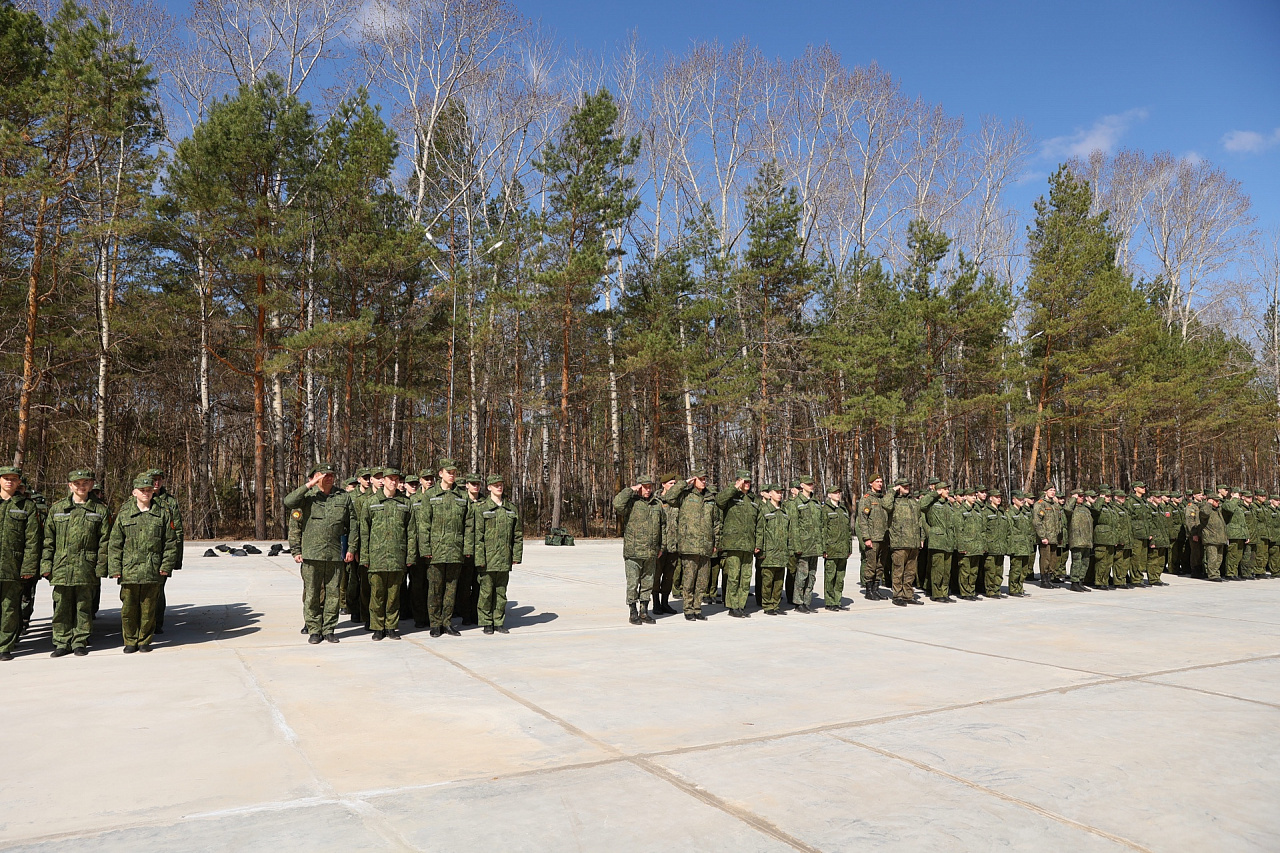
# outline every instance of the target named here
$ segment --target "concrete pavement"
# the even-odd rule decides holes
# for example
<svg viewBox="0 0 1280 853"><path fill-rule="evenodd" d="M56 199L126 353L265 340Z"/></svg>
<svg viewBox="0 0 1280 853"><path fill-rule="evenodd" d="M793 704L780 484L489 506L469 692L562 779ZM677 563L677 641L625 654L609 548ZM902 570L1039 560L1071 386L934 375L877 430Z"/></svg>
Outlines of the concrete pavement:
<svg viewBox="0 0 1280 853"><path fill-rule="evenodd" d="M0 850L520 850L1161 850L1280 850L1280 810L1273 805L1280 758L1280 581L1212 584L1172 576L1169 587L1083 594L1031 587L1032 598L901 608L860 598L851 566L845 612L736 620L712 606L707 623L666 616L655 627L627 625L620 541L585 541L566 549L530 541L511 581L510 635L429 638L425 631L377 644L344 619L338 645L307 646L301 627L301 581L289 555L202 558L209 543L188 543L184 570L168 584L169 622L152 655L121 655L116 588L108 584L89 657L49 659L49 587L42 583L34 628L0 672L0 712L8 722L0 792Z"/></svg>

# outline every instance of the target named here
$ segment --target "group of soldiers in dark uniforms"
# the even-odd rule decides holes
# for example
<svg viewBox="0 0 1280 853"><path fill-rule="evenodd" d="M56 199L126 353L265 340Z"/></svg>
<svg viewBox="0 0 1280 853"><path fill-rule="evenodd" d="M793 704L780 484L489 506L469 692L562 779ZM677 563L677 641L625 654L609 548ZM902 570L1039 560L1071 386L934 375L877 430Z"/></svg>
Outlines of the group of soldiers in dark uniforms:
<svg viewBox="0 0 1280 853"><path fill-rule="evenodd" d="M504 498L505 480L501 475L459 477L455 460L442 458L435 473L406 476L395 467L362 468L339 489L333 467L325 463L311 468L308 481L283 499L289 515L289 549L302 568L305 632L310 643L339 642L334 630L342 613L372 633L372 640L399 639L402 609L418 629L429 626L432 637L461 635L453 623L456 609L463 624L480 625L484 634L509 633L505 623L508 584L512 568L523 560L523 531L517 508ZM481 497L482 481L488 495Z"/></svg>
<svg viewBox="0 0 1280 853"><path fill-rule="evenodd" d="M163 634L166 580L182 566L183 524L178 502L164 489L165 473L155 468L134 478L131 496L112 515L89 469L75 469L68 473L68 495L47 507L43 496L27 490L20 468L7 466L0 470L0 661L9 661L21 635L29 628L39 579L44 578L52 586L53 604L52 631L53 657L87 655L93 622L99 608L102 579L115 578L120 588L122 633L125 653L150 652L154 634Z"/></svg>
<svg viewBox="0 0 1280 853"><path fill-rule="evenodd" d="M756 604L766 615L782 615L787 599L798 613L812 612L818 557L824 558L823 608L840 611L847 563L855 541L861 553L861 583L865 599L903 606L923 604L918 588L938 603L1027 596L1026 582L1037 580L1042 588L1065 586L1073 592L1167 586L1162 574L1202 574L1211 582L1280 576L1280 495L1219 485L1213 493L1151 491L1139 480L1128 491L1107 486L1070 492L1065 501L1052 486L1037 496L1014 490L1008 501L982 484L960 491L934 477L918 492L907 478L898 478L890 490L878 475L850 510L839 485L828 489L825 503L817 499L812 475L793 481L788 498L780 484L769 483L755 493L749 471L738 470L733 485L717 491L708 488L705 472L642 478L616 495L613 506L622 519L629 622L653 625L651 614L675 614L668 598L681 596L686 620L703 620L702 605L722 601L731 617L744 618L754 566Z"/></svg>

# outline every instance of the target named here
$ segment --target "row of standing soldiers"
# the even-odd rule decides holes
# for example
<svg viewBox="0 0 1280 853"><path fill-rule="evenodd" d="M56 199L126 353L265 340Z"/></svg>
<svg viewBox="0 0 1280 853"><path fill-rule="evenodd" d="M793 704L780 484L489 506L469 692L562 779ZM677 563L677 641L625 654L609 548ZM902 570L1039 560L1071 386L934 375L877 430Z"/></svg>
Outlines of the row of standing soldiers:
<svg viewBox="0 0 1280 853"><path fill-rule="evenodd" d="M399 639L402 602L406 603L417 628L430 626L431 637L460 634L453 624L455 608L461 610L464 624L480 624L485 634L509 633L505 625L507 588L512 567L522 562L523 530L517 508L504 498L505 478L495 474L484 479L488 495L480 498L480 476L459 477L454 459L440 459L437 473L406 477L394 467L361 469L338 490L333 466L324 463L311 468L308 481L283 499L289 515L289 542L303 578L304 628L310 643L339 642L334 632L341 611L372 632L372 640Z"/></svg>
<svg viewBox="0 0 1280 853"><path fill-rule="evenodd" d="M120 586L122 632L125 653L150 652L154 634L163 634L166 580L182 566L183 526L179 503L164 489L165 473L155 468L133 479L132 495L112 514L95 484L95 473L85 468L68 472L68 495L48 507L40 495L27 491L19 467L0 466L0 660L11 660L19 639L30 625L38 581L43 577L52 586L53 608L52 625L53 657L86 655L100 601L102 579L115 578Z"/></svg>

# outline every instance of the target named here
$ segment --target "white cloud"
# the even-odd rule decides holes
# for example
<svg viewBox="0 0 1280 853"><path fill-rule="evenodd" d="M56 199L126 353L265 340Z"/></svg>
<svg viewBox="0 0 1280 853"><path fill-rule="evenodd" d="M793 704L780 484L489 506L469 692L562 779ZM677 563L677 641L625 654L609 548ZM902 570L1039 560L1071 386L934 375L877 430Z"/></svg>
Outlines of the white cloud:
<svg viewBox="0 0 1280 853"><path fill-rule="evenodd" d="M1280 128L1276 128L1269 136L1253 131L1232 130L1223 136L1221 143L1225 150L1232 153L1245 153L1256 154L1280 143Z"/></svg>
<svg viewBox="0 0 1280 853"><path fill-rule="evenodd" d="M1144 108L1133 108L1122 113L1100 117L1090 128L1076 130L1073 134L1051 138L1045 141L1042 148L1042 156L1048 159L1061 159L1065 157L1086 157L1096 150L1109 154L1114 150L1120 139L1134 123L1147 119L1148 111Z"/></svg>

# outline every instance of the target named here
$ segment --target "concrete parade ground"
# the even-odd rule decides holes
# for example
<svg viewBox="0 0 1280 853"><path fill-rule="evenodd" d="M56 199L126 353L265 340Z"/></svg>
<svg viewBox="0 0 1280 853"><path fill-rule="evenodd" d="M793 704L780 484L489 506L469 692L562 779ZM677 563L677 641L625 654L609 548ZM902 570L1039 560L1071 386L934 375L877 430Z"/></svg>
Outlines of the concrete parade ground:
<svg viewBox="0 0 1280 853"><path fill-rule="evenodd" d="M484 635L475 627L436 640L404 621L404 640L376 642L343 617L337 644L308 645L301 633L301 580L290 555L200 558L211 542L187 543L185 568L169 583L167 628L151 655L122 655L117 587L107 581L89 656L51 659L49 586L41 582L34 624L10 663L0 663L0 711L6 721L0 801L0 849L32 851L680 851L1277 851L1280 839L1280 580L1214 584L1173 576L1168 587L1082 594L1030 586L1031 597L903 608L862 599L851 567L844 611L731 620L721 606L704 608L706 623L662 616L654 626L627 624L620 540L553 548L530 540L510 584L509 635Z"/></svg>

